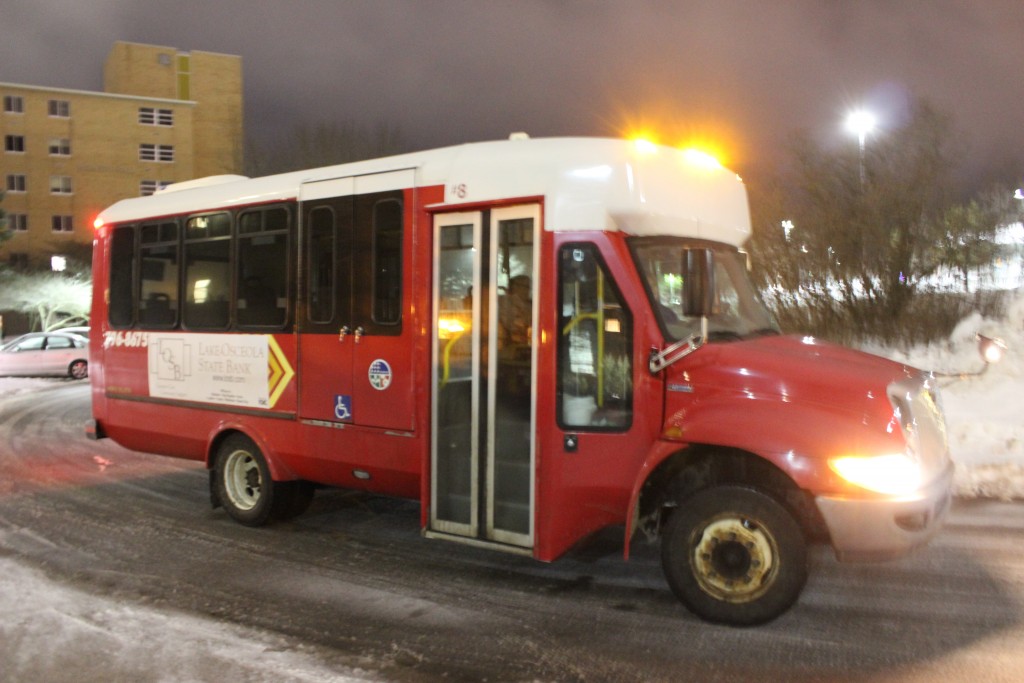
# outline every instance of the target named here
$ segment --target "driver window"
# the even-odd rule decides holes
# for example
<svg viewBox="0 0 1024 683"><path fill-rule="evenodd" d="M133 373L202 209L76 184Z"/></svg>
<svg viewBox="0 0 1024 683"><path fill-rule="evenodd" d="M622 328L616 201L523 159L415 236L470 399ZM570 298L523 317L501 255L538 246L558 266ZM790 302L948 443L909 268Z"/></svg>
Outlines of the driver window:
<svg viewBox="0 0 1024 683"><path fill-rule="evenodd" d="M589 243L564 246L559 254L558 383L558 424L573 429L626 430L632 423L632 315L626 307L595 247Z"/></svg>

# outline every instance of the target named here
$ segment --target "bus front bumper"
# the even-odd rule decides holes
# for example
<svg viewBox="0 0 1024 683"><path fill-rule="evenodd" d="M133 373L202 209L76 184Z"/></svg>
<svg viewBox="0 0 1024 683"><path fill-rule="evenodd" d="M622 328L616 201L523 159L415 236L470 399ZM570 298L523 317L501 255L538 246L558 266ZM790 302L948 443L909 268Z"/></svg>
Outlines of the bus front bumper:
<svg viewBox="0 0 1024 683"><path fill-rule="evenodd" d="M872 561L892 559L906 554L928 542L942 526L949 509L953 466L951 462L939 478L915 496L895 499L860 499L824 496L817 496L815 501L828 529L835 554L840 561Z"/></svg>

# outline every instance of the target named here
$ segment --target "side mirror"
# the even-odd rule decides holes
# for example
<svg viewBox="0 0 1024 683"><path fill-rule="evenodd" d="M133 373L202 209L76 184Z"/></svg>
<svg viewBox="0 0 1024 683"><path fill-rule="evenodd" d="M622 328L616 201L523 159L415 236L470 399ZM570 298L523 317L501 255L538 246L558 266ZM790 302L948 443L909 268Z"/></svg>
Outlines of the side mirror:
<svg viewBox="0 0 1024 683"><path fill-rule="evenodd" d="M932 376L943 379L962 380L983 375L990 366L999 362L1008 349L1006 342L999 338L990 337L977 333L974 337L978 344L978 351L984 363L980 370L969 372L952 373L948 372L933 372Z"/></svg>
<svg viewBox="0 0 1024 683"><path fill-rule="evenodd" d="M684 276L683 312L686 317L704 317L710 315L714 307L715 295L714 268L714 256L713 251L706 249L687 249L684 256L683 272Z"/></svg>
<svg viewBox="0 0 1024 683"><path fill-rule="evenodd" d="M998 363L1002 358L1008 348L1003 339L988 337L979 333L975 335L978 342L978 351L986 365Z"/></svg>

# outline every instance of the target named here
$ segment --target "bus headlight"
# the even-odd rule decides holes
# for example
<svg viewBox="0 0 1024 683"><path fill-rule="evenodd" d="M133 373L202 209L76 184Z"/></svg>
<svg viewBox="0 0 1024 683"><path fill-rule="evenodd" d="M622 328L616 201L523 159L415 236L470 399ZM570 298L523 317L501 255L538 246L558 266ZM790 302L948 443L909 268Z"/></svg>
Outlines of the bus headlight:
<svg viewBox="0 0 1024 683"><path fill-rule="evenodd" d="M922 484L922 473L920 465L906 454L886 454L875 456L847 456L835 458L829 461L830 467L845 480L857 486L875 492L890 495L906 495L918 490Z"/></svg>

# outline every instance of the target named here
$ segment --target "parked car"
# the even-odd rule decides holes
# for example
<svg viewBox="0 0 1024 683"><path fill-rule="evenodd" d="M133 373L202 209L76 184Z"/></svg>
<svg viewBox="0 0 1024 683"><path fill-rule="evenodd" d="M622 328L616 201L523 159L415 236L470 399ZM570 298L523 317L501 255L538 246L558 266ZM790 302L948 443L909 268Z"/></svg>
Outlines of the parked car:
<svg viewBox="0 0 1024 683"><path fill-rule="evenodd" d="M74 379L84 379L88 374L88 338L79 335L62 331L27 333L10 341L0 347L0 376L68 376Z"/></svg>
<svg viewBox="0 0 1024 683"><path fill-rule="evenodd" d="M89 338L90 330L90 326L74 326L72 327L66 327L53 331L74 334L87 339Z"/></svg>

